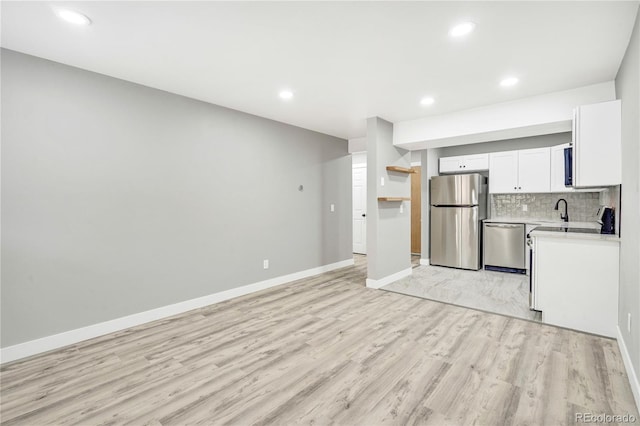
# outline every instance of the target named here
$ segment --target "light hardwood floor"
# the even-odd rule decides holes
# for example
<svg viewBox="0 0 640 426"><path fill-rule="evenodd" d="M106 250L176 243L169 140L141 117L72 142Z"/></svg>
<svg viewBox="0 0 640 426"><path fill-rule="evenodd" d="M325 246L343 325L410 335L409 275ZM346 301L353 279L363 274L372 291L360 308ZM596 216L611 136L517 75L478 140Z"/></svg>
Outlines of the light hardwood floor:
<svg viewBox="0 0 640 426"><path fill-rule="evenodd" d="M358 257L356 265L70 346L63 349L2 366L0 417L3 425L186 424L336 424L351 425L405 424L558 425L574 423L576 413L632 414L638 418L616 341L521 320L364 287L365 274L364 257Z"/></svg>

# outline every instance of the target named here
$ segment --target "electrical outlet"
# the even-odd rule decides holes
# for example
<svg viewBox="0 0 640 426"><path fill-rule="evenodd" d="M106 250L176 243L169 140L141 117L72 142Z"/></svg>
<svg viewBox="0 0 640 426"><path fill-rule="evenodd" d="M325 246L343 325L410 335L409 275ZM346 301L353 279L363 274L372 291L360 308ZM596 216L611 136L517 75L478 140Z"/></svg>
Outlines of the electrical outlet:
<svg viewBox="0 0 640 426"><path fill-rule="evenodd" d="M335 204L331 204L330 206L330 210L331 212L335 212Z"/></svg>
<svg viewBox="0 0 640 426"><path fill-rule="evenodd" d="M527 212L528 211L528 207L527 204L522 204L522 210L523 212Z"/></svg>
<svg viewBox="0 0 640 426"><path fill-rule="evenodd" d="M628 313L627 324L627 330L629 334L631 331L631 313Z"/></svg>
<svg viewBox="0 0 640 426"><path fill-rule="evenodd" d="M263 268L265 269L269 269L269 261L270 260L266 259L264 260L263 261Z"/></svg>
<svg viewBox="0 0 640 426"><path fill-rule="evenodd" d="M381 186L384 186L385 184L384 177L381 177Z"/></svg>

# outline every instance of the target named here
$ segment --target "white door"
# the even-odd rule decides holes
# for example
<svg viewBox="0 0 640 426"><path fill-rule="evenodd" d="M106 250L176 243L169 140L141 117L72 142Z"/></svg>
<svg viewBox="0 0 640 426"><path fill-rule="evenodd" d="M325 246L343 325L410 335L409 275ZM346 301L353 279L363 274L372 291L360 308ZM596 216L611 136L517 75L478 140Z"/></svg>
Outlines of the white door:
<svg viewBox="0 0 640 426"><path fill-rule="evenodd" d="M547 193L551 191L550 181L551 171L550 148L538 148L518 151L518 191L532 193Z"/></svg>
<svg viewBox="0 0 640 426"><path fill-rule="evenodd" d="M353 253L366 254L366 228L367 182L367 171L366 167L354 167L353 170Z"/></svg>
<svg viewBox="0 0 640 426"><path fill-rule="evenodd" d="M509 151L505 152L490 153L489 157L489 193L513 193L518 192L518 151Z"/></svg>

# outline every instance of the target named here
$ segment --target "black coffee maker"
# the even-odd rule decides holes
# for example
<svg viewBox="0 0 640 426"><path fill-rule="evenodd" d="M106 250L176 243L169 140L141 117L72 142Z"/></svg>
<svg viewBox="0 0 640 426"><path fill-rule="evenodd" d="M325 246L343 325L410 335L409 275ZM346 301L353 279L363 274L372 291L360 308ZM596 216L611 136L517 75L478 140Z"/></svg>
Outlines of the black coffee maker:
<svg viewBox="0 0 640 426"><path fill-rule="evenodd" d="M611 207L601 206L598 212L598 221L601 225L601 234L615 234L615 210Z"/></svg>

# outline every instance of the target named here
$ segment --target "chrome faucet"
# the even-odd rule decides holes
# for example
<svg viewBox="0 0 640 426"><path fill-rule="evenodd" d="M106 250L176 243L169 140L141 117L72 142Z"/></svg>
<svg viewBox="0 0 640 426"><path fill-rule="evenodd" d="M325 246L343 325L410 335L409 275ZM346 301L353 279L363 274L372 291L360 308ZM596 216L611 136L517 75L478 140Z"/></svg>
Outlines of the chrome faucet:
<svg viewBox="0 0 640 426"><path fill-rule="evenodd" d="M560 217L564 222L568 222L569 221L567 201L562 198L557 201L555 205L554 210L559 210L559 205L562 200L564 203L564 214L561 213Z"/></svg>

